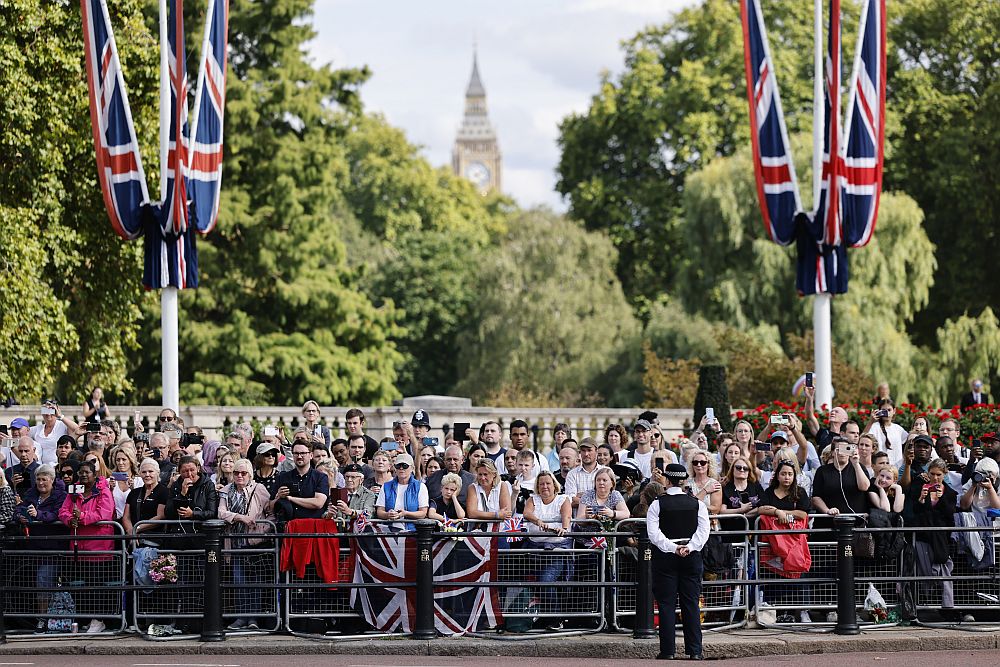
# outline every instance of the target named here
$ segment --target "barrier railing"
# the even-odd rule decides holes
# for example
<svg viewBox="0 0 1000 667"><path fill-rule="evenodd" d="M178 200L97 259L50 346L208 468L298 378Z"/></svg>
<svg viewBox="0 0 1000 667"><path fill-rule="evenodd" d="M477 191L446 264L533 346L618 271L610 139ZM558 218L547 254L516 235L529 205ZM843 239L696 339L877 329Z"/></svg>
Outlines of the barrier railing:
<svg viewBox="0 0 1000 667"><path fill-rule="evenodd" d="M3 628L13 636L41 634L48 638L61 637L110 635L121 631L125 626L125 611L122 588L126 583L122 528L115 522L97 522L96 526L110 527L112 534L88 537L80 536L69 530L64 534L31 537L29 525L27 536L6 536L4 546L0 551L0 571L2 575L2 614L6 622ZM85 542L113 541L113 548L106 550L89 549ZM104 629L88 632L90 622L96 620L104 625Z"/></svg>
<svg viewBox="0 0 1000 667"><path fill-rule="evenodd" d="M392 583L358 581L354 571L356 541L381 539L384 533L246 534L255 544L232 545L221 521L206 521L196 527L189 522L142 522L139 526L155 525L156 532L125 536L115 523L112 536L4 536L0 544L2 578L0 639L30 637L40 619L58 635L72 635L72 621L84 635L82 623L95 619L104 623L104 635L120 631L133 622L146 637L173 637L147 627L184 624L204 640L223 640L226 623L250 619L262 631L324 636L331 628L339 638L375 635L350 600L351 591L392 586L416 602L412 637L435 637L435 592L448 594L459 587L494 591L503 609L507 635L536 636L545 632L596 632L608 624L615 630L631 624L635 637L649 637L655 632L650 587L650 549L643 519L619 522L614 532L583 532L592 526L575 523L574 543L549 550L523 533L445 532L435 522L415 521L415 529L396 533L415 560ZM996 564L997 533L992 526L924 528L854 528L855 516L840 516L833 529L767 530L744 528L713 533L728 543L735 560L704 585L704 625L720 629L741 625L753 611L763 625L787 626L789 622L809 620L808 628L832 630L842 634L857 632L869 584L879 592L887 609L902 605L901 590L921 625L932 622L927 612L941 608L940 583L951 582L956 610L1000 612L1000 569ZM953 573L922 574L911 556L881 561L857 558L853 550L857 534L901 533L906 535L938 533L979 535L994 552L974 571L966 554L952 549ZM433 563L444 540L489 535L505 547L491 554L493 578L463 580L436 579ZM331 584L309 571L303 579L282 572L279 544L303 538L338 541L337 579ZM781 578L766 566L771 554L765 536L789 532L806 533L814 565L799 579ZM159 554L174 554L179 574L177 583L131 582L137 550L155 545ZM68 548L69 540L113 540L115 548L104 551ZM592 536L607 538L608 550L586 548ZM760 617L769 608L781 616L770 622ZM797 618L802 611L815 612L820 618ZM317 619L324 621L321 630L309 624ZM757 604L759 588L767 607ZM512 534L523 541L505 543ZM836 610L836 621L824 615Z"/></svg>

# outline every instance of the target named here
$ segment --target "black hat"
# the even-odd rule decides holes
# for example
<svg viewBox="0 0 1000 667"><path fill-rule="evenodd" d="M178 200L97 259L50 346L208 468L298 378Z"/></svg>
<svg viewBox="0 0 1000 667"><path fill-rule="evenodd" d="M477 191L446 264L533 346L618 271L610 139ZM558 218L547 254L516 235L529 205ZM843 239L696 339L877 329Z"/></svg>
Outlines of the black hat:
<svg viewBox="0 0 1000 667"><path fill-rule="evenodd" d="M921 442L933 448L934 446L934 441L930 436L921 434L914 437L912 441L914 445L918 442Z"/></svg>
<svg viewBox="0 0 1000 667"><path fill-rule="evenodd" d="M362 466L356 463L350 463L342 468L341 471L342 474L353 473L364 474L364 470Z"/></svg>
<svg viewBox="0 0 1000 667"><path fill-rule="evenodd" d="M411 426L423 426L430 427L429 415L424 411L418 409L413 415L411 421Z"/></svg>
<svg viewBox="0 0 1000 667"><path fill-rule="evenodd" d="M688 473L686 469L682 464L672 463L666 466L664 472L664 476L673 481L682 481L688 478Z"/></svg>
<svg viewBox="0 0 1000 667"><path fill-rule="evenodd" d="M642 474L636 465L630 461L628 461L621 463L615 463L610 466L617 478L624 478L628 477L638 481L642 479Z"/></svg>

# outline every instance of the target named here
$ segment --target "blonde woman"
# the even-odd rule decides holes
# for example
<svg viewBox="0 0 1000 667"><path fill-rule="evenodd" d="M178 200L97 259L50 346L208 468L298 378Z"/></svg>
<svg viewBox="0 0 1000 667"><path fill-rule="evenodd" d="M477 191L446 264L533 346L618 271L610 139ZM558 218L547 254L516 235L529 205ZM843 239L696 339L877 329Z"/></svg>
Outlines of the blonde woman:
<svg viewBox="0 0 1000 667"><path fill-rule="evenodd" d="M507 482L502 480L493 462L488 459L483 459L478 464L476 471L476 482L469 487L466 493L465 512L470 519L482 519L505 520L512 515L511 485Z"/></svg>
<svg viewBox="0 0 1000 667"><path fill-rule="evenodd" d="M133 449L119 446L112 449L109 458L113 462L114 469L109 478L109 484L115 504L115 518L120 521L123 516L128 496L132 490L143 486L143 481L139 475L138 466Z"/></svg>
<svg viewBox="0 0 1000 667"><path fill-rule="evenodd" d="M693 453L688 463L688 470L689 478L685 483L686 487L694 497L707 506L710 515L715 515L720 512L722 505L722 486L718 478L718 472L715 466L715 457L710 453L700 449Z"/></svg>
<svg viewBox="0 0 1000 667"><path fill-rule="evenodd" d="M329 450L331 446L331 435L329 429L325 426L319 423L320 416L320 409L318 403L313 400L308 400L303 405L302 410L302 414L304 422L303 426L307 434L324 442L327 449Z"/></svg>

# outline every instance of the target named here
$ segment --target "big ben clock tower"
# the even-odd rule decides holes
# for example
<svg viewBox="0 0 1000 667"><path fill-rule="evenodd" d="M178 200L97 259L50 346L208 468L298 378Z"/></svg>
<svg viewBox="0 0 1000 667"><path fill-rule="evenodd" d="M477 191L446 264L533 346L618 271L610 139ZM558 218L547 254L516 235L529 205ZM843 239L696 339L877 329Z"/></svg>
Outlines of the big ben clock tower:
<svg viewBox="0 0 1000 667"><path fill-rule="evenodd" d="M465 109L463 121L457 135L453 151L453 172L471 181L483 196L493 189L499 191L501 187L501 156L497 143L496 135L488 117L486 103L486 94L479 75L477 59L474 53L472 73L466 92Z"/></svg>

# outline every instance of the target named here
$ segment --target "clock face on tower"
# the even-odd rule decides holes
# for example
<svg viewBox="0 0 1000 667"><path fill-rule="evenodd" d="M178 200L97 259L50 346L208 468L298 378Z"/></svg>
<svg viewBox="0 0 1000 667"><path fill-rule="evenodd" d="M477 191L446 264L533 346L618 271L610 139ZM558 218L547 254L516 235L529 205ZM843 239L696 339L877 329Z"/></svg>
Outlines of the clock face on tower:
<svg viewBox="0 0 1000 667"><path fill-rule="evenodd" d="M479 188L483 190L490 182L490 170L481 162L477 161L473 161L465 168L465 176Z"/></svg>

